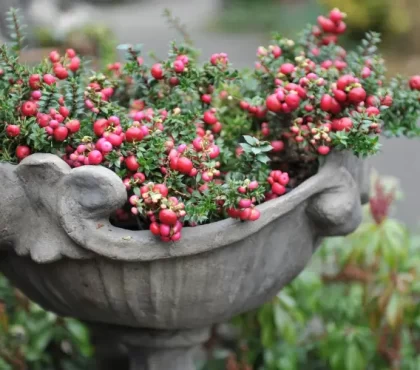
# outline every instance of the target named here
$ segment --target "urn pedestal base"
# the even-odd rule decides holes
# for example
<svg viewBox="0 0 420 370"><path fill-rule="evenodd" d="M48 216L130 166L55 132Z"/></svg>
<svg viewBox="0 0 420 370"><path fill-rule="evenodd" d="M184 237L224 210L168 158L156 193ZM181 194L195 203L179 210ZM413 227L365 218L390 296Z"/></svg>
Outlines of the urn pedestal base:
<svg viewBox="0 0 420 370"><path fill-rule="evenodd" d="M97 350L97 370L109 370L118 363L119 370L126 370L128 365L129 370L195 370L194 359L194 355L197 348L209 339L211 329L185 330L168 331L164 330L134 329L130 328L114 327L106 325L95 325L91 327L94 334L94 340ZM118 348L118 344L122 344L125 348ZM126 359L128 356L128 364Z"/></svg>

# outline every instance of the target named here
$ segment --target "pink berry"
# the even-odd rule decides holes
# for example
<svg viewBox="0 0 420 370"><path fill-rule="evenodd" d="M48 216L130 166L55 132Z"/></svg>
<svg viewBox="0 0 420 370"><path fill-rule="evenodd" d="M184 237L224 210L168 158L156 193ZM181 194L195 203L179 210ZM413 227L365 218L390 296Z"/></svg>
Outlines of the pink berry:
<svg viewBox="0 0 420 370"><path fill-rule="evenodd" d="M330 148L328 146L322 145L323 146L319 146L317 150L320 155L326 155L330 152Z"/></svg>
<svg viewBox="0 0 420 370"><path fill-rule="evenodd" d="M103 161L103 157L101 152L97 150L92 150L88 155L88 160L90 165L98 165Z"/></svg>
<svg viewBox="0 0 420 370"><path fill-rule="evenodd" d="M292 74L295 70L295 66L293 64L289 63L284 63L286 64L281 65L280 70L280 72L286 75Z"/></svg>
<svg viewBox="0 0 420 370"><path fill-rule="evenodd" d="M176 60L173 64L174 71L177 73L183 73L185 71L185 67L184 63L180 60Z"/></svg>
<svg viewBox="0 0 420 370"><path fill-rule="evenodd" d="M240 208L247 208L251 207L252 203L253 202L249 199L241 199L238 204Z"/></svg>

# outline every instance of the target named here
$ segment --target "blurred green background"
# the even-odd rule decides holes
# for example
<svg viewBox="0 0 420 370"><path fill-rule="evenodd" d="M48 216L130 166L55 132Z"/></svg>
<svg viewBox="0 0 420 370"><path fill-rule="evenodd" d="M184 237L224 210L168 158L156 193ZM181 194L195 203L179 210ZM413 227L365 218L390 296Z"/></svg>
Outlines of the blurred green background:
<svg viewBox="0 0 420 370"><path fill-rule="evenodd" d="M315 22L317 15L322 14L336 7L347 14L346 22L348 26L344 43L350 45L361 38L366 31L373 30L382 33L383 43L382 51L388 61L389 73L393 75L398 73L408 75L417 73L420 60L420 24L418 20L420 15L420 0L299 0L295 1L285 0L223 0L224 12L210 25L210 29L220 32L262 32L267 33L273 30L277 30L288 37L292 37L306 24ZM404 57L400 56L404 52Z"/></svg>

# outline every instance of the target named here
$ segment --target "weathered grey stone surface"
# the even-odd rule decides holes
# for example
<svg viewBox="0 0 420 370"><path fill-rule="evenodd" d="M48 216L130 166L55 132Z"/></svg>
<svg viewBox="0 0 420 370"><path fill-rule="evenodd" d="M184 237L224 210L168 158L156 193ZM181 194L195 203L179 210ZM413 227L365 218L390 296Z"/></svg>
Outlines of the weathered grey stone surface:
<svg viewBox="0 0 420 370"><path fill-rule="evenodd" d="M317 174L283 197L260 205L261 217L257 222L244 223L232 219L184 230L182 242L172 244L162 243L147 231L130 231L111 226L108 215L126 202L126 192L121 180L107 168L87 166L72 170L57 156L38 153L27 158L18 165L0 164L0 269L27 295L47 309L92 323L100 324L131 351L132 369L141 370L169 369L182 370L193 368L189 349L206 339L206 328L215 323L222 322L237 314L257 307L272 297L303 270L324 236L343 235L352 232L361 222L361 199L366 201L369 184L365 164L348 153L332 153Z"/></svg>

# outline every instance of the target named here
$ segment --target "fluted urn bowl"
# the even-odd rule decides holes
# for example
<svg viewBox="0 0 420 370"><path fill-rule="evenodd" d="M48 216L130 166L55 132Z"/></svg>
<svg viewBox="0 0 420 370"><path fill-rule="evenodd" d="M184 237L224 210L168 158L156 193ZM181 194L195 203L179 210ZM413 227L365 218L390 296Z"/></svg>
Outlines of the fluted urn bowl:
<svg viewBox="0 0 420 370"><path fill-rule="evenodd" d="M262 216L256 222L245 222L229 219L207 225L184 229L182 240L176 243L162 243L148 231L131 231L111 226L109 215L124 204L127 197L125 188L118 176L106 168L89 166L72 169L57 156L46 154L33 154L17 165L0 163L0 268L13 283L32 299L45 308L61 315L75 317L113 332L112 336L132 348L132 369L193 369L186 348L206 339L208 326L257 307L271 298L302 271L324 236L344 235L353 231L361 222L361 201L366 200L368 186L367 165L349 153L331 153L317 174L286 195L258 206Z"/></svg>

